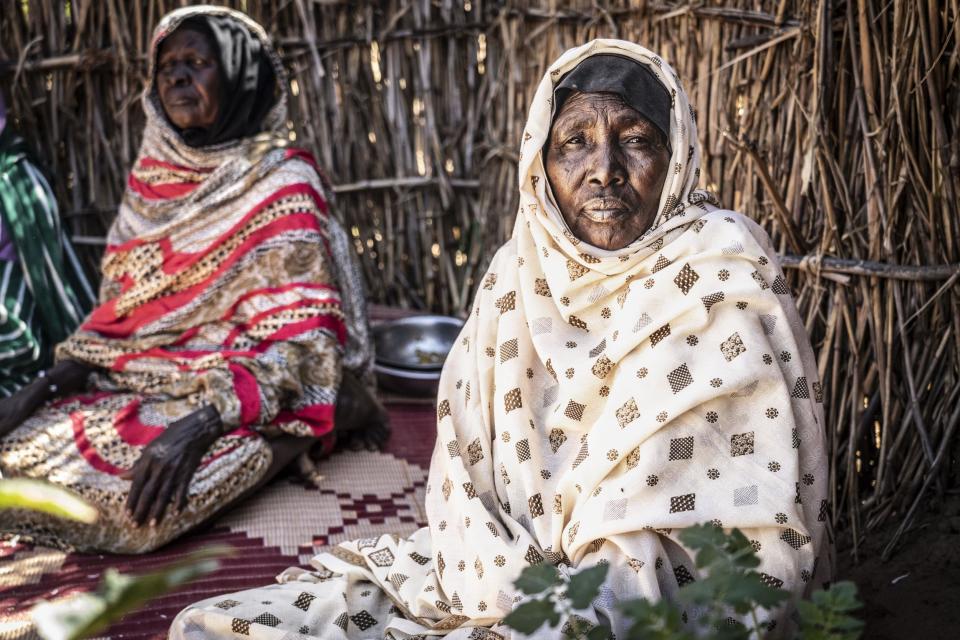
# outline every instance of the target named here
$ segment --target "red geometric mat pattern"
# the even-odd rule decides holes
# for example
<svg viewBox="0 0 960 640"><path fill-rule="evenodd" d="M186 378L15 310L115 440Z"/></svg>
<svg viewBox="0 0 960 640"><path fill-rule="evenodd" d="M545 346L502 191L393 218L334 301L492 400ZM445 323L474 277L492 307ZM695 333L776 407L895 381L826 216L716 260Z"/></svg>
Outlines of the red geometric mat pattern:
<svg viewBox="0 0 960 640"><path fill-rule="evenodd" d="M424 525L423 496L435 435L435 412L432 404L387 402L394 432L383 452L340 452L317 465L322 478L307 479L292 473L274 480L255 496L215 520L208 528L192 533L158 551L140 556L67 554L53 549L0 541L0 640L10 640L33 637L27 613L39 600L55 600L94 588L105 568L114 567L125 573L144 573L174 561L208 544L225 543L237 547L237 554L222 561L221 570L197 580L179 591L157 598L113 626L104 637L132 639L163 638L173 617L189 603L222 593L268 584L285 568L304 564L323 547L346 540L389 533L407 534Z"/></svg>

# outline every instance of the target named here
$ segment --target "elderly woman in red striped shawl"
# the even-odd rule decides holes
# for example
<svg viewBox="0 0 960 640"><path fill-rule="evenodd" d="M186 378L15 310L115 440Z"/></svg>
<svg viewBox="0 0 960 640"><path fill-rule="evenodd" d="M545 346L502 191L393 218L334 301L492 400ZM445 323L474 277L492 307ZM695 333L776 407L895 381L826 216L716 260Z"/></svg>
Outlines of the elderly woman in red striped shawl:
<svg viewBox="0 0 960 640"><path fill-rule="evenodd" d="M86 549L131 553L150 551L192 528L262 484L291 459L319 441L329 448L335 434L354 424L367 428L348 431L345 439L375 444L386 436L386 420L369 389L371 357L361 285L347 237L330 214L321 179L309 154L285 147L286 99L284 70L263 29L244 15L227 9L200 7L175 11L164 18L154 33L149 84L142 99L148 125L104 256L100 302L78 331L57 347L57 365L13 397L0 403L0 471L5 476L38 477L74 490L97 507L101 516L95 525L68 524L26 513L6 514L1 528Z"/></svg>

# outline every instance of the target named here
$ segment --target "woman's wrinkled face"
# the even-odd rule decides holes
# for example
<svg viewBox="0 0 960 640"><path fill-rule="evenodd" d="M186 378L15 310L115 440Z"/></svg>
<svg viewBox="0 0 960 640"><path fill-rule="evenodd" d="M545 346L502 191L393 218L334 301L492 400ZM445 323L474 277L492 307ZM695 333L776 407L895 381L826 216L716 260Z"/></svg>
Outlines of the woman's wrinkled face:
<svg viewBox="0 0 960 640"><path fill-rule="evenodd" d="M670 154L662 134L653 124L624 102L620 96L612 93L576 93L566 100L554 120L545 150L547 176L561 214L572 233L581 240L602 249L615 250L627 246L645 232L655 219L662 189L670 163Z"/></svg>
<svg viewBox="0 0 960 640"><path fill-rule="evenodd" d="M217 52L213 44L206 35L188 27L181 27L161 42L157 60L156 83L161 104L169 120L179 129L210 128L216 121L219 110L220 96L220 71Z"/></svg>

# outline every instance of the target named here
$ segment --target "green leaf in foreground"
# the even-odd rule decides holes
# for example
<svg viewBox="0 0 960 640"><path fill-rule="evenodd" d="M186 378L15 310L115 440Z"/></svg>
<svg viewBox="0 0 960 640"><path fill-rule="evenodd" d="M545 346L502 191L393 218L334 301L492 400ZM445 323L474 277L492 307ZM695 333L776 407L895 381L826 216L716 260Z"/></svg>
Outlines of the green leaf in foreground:
<svg viewBox="0 0 960 640"><path fill-rule="evenodd" d="M850 615L862 606L858 599L856 585L848 581L834 583L829 589L814 592L809 601L797 602L802 640L855 640L860 637L864 622Z"/></svg>
<svg viewBox="0 0 960 640"><path fill-rule="evenodd" d="M540 628L544 622L548 622L552 628L560 622L560 614L555 610L552 602L545 600L532 600L519 605L503 619L503 624L515 630L528 635Z"/></svg>
<svg viewBox="0 0 960 640"><path fill-rule="evenodd" d="M543 563L525 568L518 579L513 583L523 594L532 595L538 594L551 587L559 583L559 573L556 567L549 564Z"/></svg>
<svg viewBox="0 0 960 640"><path fill-rule="evenodd" d="M195 552L178 562L151 573L140 575L122 575L112 568L106 571L96 591L56 603L42 603L33 608L31 614L41 636L47 640L73 640L92 636L103 630L127 613L138 608L147 601L174 589L198 577L215 571L219 565L218 558L233 554L233 547L218 545Z"/></svg>
<svg viewBox="0 0 960 640"><path fill-rule="evenodd" d="M21 478L0 479L0 509L28 509L82 522L88 524L96 521L98 514L95 509L72 492L57 486L37 480Z"/></svg>
<svg viewBox="0 0 960 640"><path fill-rule="evenodd" d="M573 609L583 609L589 606L598 593L599 588L607 574L609 567L604 563L581 571L571 576L568 587L567 594Z"/></svg>

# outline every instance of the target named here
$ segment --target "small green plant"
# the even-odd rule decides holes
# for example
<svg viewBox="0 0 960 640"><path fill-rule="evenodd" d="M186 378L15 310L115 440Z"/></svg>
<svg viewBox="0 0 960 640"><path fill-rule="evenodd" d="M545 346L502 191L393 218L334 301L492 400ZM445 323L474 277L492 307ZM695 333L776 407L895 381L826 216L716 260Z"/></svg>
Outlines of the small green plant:
<svg viewBox="0 0 960 640"><path fill-rule="evenodd" d="M736 529L728 533L710 523L689 528L680 533L680 540L694 553L696 565L703 577L682 587L678 593L678 602L698 614L694 617L682 616L678 607L663 600L656 602L640 599L623 602L620 607L628 631L627 637L648 640L690 640L708 638L715 640L745 640L762 636L768 630L759 613L775 608L790 596L786 591L769 585L756 569L760 561L746 536ZM541 564L526 568L515 583L518 590L531 597L504 618L503 624L524 634L531 634L546 624L552 628L562 623L561 632L568 637L583 640L598 640L611 637L610 627L591 623L575 613L590 606L607 574L608 565L601 564L572 575L561 573L556 567ZM853 583L839 582L828 590L815 592L810 600L799 602L800 640L857 640L864 624L852 615L861 606ZM749 621L746 625L733 618L734 614Z"/></svg>
<svg viewBox="0 0 960 640"><path fill-rule="evenodd" d="M0 478L0 509L26 509L45 513L89 524L95 522L98 515L95 509L73 493L62 488L37 480L22 478L6 479Z"/></svg>
<svg viewBox="0 0 960 640"><path fill-rule="evenodd" d="M135 610L151 599L168 592L218 568L218 559L233 552L233 548L226 546L211 546L193 553L176 563L166 566L155 572L134 576L121 574L112 568L105 572L96 590L60 602L39 604L30 612L40 635L47 640L77 640L94 636L128 613Z"/></svg>
<svg viewBox="0 0 960 640"><path fill-rule="evenodd" d="M147 574L137 576L123 575L113 569L107 569L96 591L53 603L41 603L32 609L31 615L40 635L47 640L77 640L95 635L126 614L141 606L147 601L217 569L219 565L218 559L233 552L233 548L226 546L212 546L189 555L181 561ZM89 524L95 522L98 516L97 510L72 492L39 480L0 478L0 509L28 509Z"/></svg>
<svg viewBox="0 0 960 640"><path fill-rule="evenodd" d="M804 640L855 640L860 637L864 625L862 621L852 615L863 606L857 596L856 586L850 582L845 581L836 583L826 590L814 592L809 601L799 601L798 610L800 616L801 636Z"/></svg>

